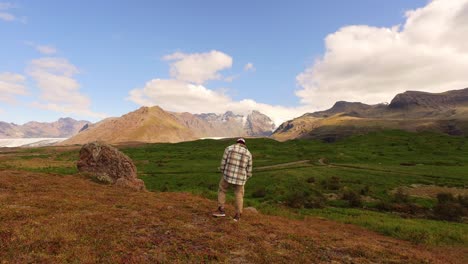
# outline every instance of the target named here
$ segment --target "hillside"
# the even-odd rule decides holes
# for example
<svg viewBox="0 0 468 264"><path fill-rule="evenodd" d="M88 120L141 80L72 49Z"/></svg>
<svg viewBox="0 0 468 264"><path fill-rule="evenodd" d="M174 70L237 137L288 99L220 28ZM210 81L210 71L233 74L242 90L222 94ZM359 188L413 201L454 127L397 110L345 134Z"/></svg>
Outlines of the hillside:
<svg viewBox="0 0 468 264"><path fill-rule="evenodd" d="M325 263L463 263L467 254L460 248L441 248L417 246L411 243L382 236L355 226L309 217L304 220L295 220L246 212L241 222L236 224L229 219L214 219L209 215L216 202L184 193L166 193L136 192L98 184L77 175L62 176L21 171L2 170L0 180L0 218L3 222L0 226L0 259L5 262L20 263L28 262L55 263L73 262L88 263L156 263L160 262L183 263L218 262L241 263L278 263L282 262ZM234 208L228 207L230 213Z"/></svg>
<svg viewBox="0 0 468 264"><path fill-rule="evenodd" d="M0 138L66 138L70 137L76 134L86 125L91 123L88 121L78 121L71 118L61 118L54 122L49 123L32 121L24 124L25 125L19 125L11 123L0 122Z"/></svg>
<svg viewBox="0 0 468 264"><path fill-rule="evenodd" d="M156 106L154 107L143 107L135 111L118 118L112 118L106 119L96 124L88 126L75 136L61 143L62 145L79 144L83 144L91 141L100 140L110 143L141 142L151 143L156 142L176 142L187 141L205 137L269 136L275 126L269 117L257 111L253 111L247 115L239 115L229 111L222 115L218 115L213 113L207 114L197 114L168 112Z"/></svg>
<svg viewBox="0 0 468 264"><path fill-rule="evenodd" d="M129 142L177 142L197 139L195 135L190 129L183 125L171 114L156 106L150 108L144 107L129 113L119 118L112 118L104 120L98 124L80 132L80 133L65 141L60 143L64 145L81 144L98 140L110 143Z"/></svg>
<svg viewBox="0 0 468 264"><path fill-rule="evenodd" d="M410 91L396 95L390 104L367 105L359 102L338 102L328 110L305 114L300 117L288 121L280 125L273 134L272 137L278 140L287 140L297 138L313 138L331 141L355 134L363 134L372 131L380 131L390 129L400 129L413 132L426 131L431 131L455 135L463 135L468 134L468 88L466 89L449 91L442 93L433 93Z"/></svg>

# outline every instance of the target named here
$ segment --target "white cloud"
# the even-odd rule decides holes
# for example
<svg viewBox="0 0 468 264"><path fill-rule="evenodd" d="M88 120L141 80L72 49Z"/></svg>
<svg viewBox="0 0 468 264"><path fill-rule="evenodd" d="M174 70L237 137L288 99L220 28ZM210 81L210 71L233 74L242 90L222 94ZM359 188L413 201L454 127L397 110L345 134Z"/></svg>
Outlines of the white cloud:
<svg viewBox="0 0 468 264"><path fill-rule="evenodd" d="M269 116L278 125L287 120L297 116L305 112L305 108L291 108L258 103L250 99L235 101L223 93L211 90L201 85L197 85L177 80L170 80L154 79L146 83L143 88L130 90L128 99L142 106L152 106L157 105L168 111L198 113L223 113L229 110L238 113L244 114L253 110L257 110Z"/></svg>
<svg viewBox="0 0 468 264"><path fill-rule="evenodd" d="M107 115L100 113L95 113L90 110L91 102L89 98L80 92L80 85L73 76L79 73L78 68L65 59L61 58L46 57L31 61L28 69L28 73L36 83L41 92L40 97L40 101L34 102L32 106L59 112L97 118L103 118Z"/></svg>
<svg viewBox="0 0 468 264"><path fill-rule="evenodd" d="M13 4L6 2L0 2L0 20L3 20L9 22L18 21L22 23L27 23L27 19L26 17L22 17L20 18L14 15L10 12L10 9L16 8L17 6Z"/></svg>
<svg viewBox="0 0 468 264"><path fill-rule="evenodd" d="M5 73L0 73L0 101L11 103L16 103L15 96L21 96L28 95L28 92L25 86L24 87L25 78L23 75L7 72L3 72Z"/></svg>
<svg viewBox="0 0 468 264"><path fill-rule="evenodd" d="M327 36L325 41L326 51L323 56L297 76L297 81L301 89L296 92L302 103L318 108L329 108L335 101L342 100L372 103L388 102L395 94L409 90L419 90L433 92L437 92L468 87L468 13L468 0L434 0L424 7L406 12L406 21L403 26L398 25L387 28L380 28L362 25L344 27L334 33Z"/></svg>
<svg viewBox="0 0 468 264"><path fill-rule="evenodd" d="M239 75L230 75L232 76L228 76L223 79L225 82L232 82L238 78L239 78Z"/></svg>
<svg viewBox="0 0 468 264"><path fill-rule="evenodd" d="M259 111L267 115L278 125L287 120L293 118L306 112L306 108L302 107L291 107L275 106L259 103L251 99L246 99L239 101L235 101L223 92L209 89L202 85L205 81L213 79L220 79L221 77L218 71L232 66L232 59L229 55L216 51L212 51L205 53L197 53L193 54L175 53L164 57L163 59L169 61L175 61L170 64L171 70L171 76L175 79L153 79L146 83L144 87L131 90L127 99L141 106L152 106L157 105L168 111L198 113L223 113L227 111L232 111L236 113L245 114L253 110ZM231 81L238 76L231 76L224 78L224 81ZM253 66L252 63L248 70L252 70Z"/></svg>
<svg viewBox="0 0 468 264"><path fill-rule="evenodd" d="M231 67L233 61L231 56L219 51L214 50L204 53L200 53L186 54L178 52L164 56L163 59L167 61L171 61L170 66L170 73L171 77L177 80L198 84L202 84L209 80L217 80L222 78L220 71Z"/></svg>
<svg viewBox="0 0 468 264"><path fill-rule="evenodd" d="M306 112L330 108L336 101L343 100L370 103L388 102L398 93L408 90L417 90L437 92L468 87L468 4L468 0L455 0L451 1L435 0L428 3L425 7L407 12L405 24L380 28L362 25L344 27L325 38L326 53L296 77L300 89L295 93L301 99L301 105L296 107L273 106L248 99L236 101L225 94L211 90L202 85L206 80L219 78L218 72L221 67L199 74L193 74L194 61L206 61L198 59L202 54L191 54L175 53L164 58L174 62L171 66L171 77L176 80L164 80L156 79L149 82L142 88L130 91L129 100L141 105L158 105L170 111L198 113L209 112L221 113L228 110L241 113L252 110L257 110L270 116L278 126L283 121L299 116ZM224 55L231 61L224 66L230 68L232 61L230 56ZM244 70L254 69L253 65L246 64Z"/></svg>
<svg viewBox="0 0 468 264"><path fill-rule="evenodd" d="M57 51L55 47L46 45L37 45L35 48L41 53L47 55L49 55L57 53Z"/></svg>
<svg viewBox="0 0 468 264"><path fill-rule="evenodd" d="M15 16L9 13L5 12L0 12L0 19L6 21L10 22L15 20L16 18Z"/></svg>
<svg viewBox="0 0 468 264"><path fill-rule="evenodd" d="M42 54L45 55L52 55L58 52L58 51L54 46L50 45L41 45L30 41L26 41L25 44L26 45L32 47Z"/></svg>
<svg viewBox="0 0 468 264"><path fill-rule="evenodd" d="M255 72L256 70L256 69L253 64L254 63L249 63L251 62L247 63L244 67L244 71L251 72Z"/></svg>

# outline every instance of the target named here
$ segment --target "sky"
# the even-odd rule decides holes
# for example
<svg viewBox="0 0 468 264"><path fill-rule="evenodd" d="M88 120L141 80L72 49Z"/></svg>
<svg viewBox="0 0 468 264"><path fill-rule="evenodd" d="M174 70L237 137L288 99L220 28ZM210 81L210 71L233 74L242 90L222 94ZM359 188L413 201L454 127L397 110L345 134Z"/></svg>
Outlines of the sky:
<svg viewBox="0 0 468 264"><path fill-rule="evenodd" d="M255 109L270 116L277 125L305 113L329 108L337 101L358 101L371 104L389 102L398 93L408 90L439 92L468 87L468 0L403 0L381 1L368 0L288 1L221 1L217 0L195 1L108 1L66 1L56 0L28 1L0 1L0 120L20 124L31 120L49 122L65 116L95 122L107 117L119 116L144 106L158 105L168 111L197 113L233 111L241 115Z"/></svg>

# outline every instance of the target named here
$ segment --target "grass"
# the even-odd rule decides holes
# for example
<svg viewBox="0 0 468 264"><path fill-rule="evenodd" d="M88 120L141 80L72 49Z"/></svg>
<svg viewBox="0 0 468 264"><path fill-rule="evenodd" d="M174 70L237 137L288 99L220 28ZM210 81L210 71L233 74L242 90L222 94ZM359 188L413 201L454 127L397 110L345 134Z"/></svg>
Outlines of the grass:
<svg viewBox="0 0 468 264"><path fill-rule="evenodd" d="M358 225L385 235L410 241L414 243L418 243L434 245L466 245L468 241L468 234L466 224L420 219L406 219L390 213L385 213L349 208L327 208L323 209L315 209L304 212L305 214L310 215L319 216L345 223Z"/></svg>
<svg viewBox="0 0 468 264"><path fill-rule="evenodd" d="M468 225L464 223L443 222L426 219L406 219L396 214L376 211L377 202L393 202L393 196L391 191L401 186L409 186L413 184L433 185L463 188L468 188L468 137L454 137L433 133L413 133L398 131L386 131L351 137L334 143L325 143L313 140L295 140L284 142L279 142L269 139L248 139L247 144L254 157L254 177L246 184L245 204L271 214L293 217L302 217L311 215L324 217L342 222L356 224L380 233L414 242L438 245L468 245ZM144 179L147 189L158 192L189 192L215 200L220 173L217 171L224 148L234 142L233 140L203 140L173 144L147 144L138 146L120 147L122 151L132 158L138 169L139 178ZM63 174L72 174L77 172L73 162L78 159L78 149L55 151L55 149L42 148L22 151L13 155L9 159L0 161L0 168L19 168L30 171ZM294 209L287 206L294 199L315 200L320 199L320 195L340 194L344 187L359 193L363 192L375 202L363 202L364 208L348 208L348 202L341 200L325 201L325 208L304 208ZM429 210L434 207L436 200L410 196L410 202ZM276 168L259 169L267 166L309 159L311 162ZM334 177L339 179L339 188L331 188L327 183ZM325 159L333 166L324 166L319 163L319 159ZM305 202L303 207L314 207L309 205Z"/></svg>
<svg viewBox="0 0 468 264"><path fill-rule="evenodd" d="M323 263L464 263L468 252L460 247L446 247L442 250L438 247L420 246L374 233L355 226L313 218L298 220L245 212L240 223L234 223L229 217L218 219L211 217L210 213L215 203L211 200L185 193L147 192L137 192L116 186L100 185L83 176L64 177L59 175L22 171L2 171L0 178L0 256L2 263L244 263ZM231 213L234 206L228 205L226 209Z"/></svg>
<svg viewBox="0 0 468 264"><path fill-rule="evenodd" d="M332 144L308 140L295 140L281 143L268 139L248 139L248 146L254 157L254 177L247 183L245 198L246 203L273 214L284 215L285 205L290 194L307 189L316 190L322 193L339 193L341 190L329 190L322 183L333 177L339 177L341 187L346 187L359 192L364 188L368 189L368 196L379 201L391 202L394 196L389 192L401 186L409 186L413 184L436 185L463 188L468 188L468 152L467 137L453 137L432 133L421 133L417 134L399 131L387 131L349 138ZM216 197L217 185L220 175L216 169L219 165L220 157L225 147L232 143L232 140L205 140L175 144L152 144L136 148L124 148L123 151L136 161L140 176L150 190L179 192L186 191L212 198ZM300 215L318 215L343 222L353 223L387 235L419 243L434 244L459 244L468 245L468 225L424 219L406 219L394 214L360 209L342 208L348 204L338 201L330 201L325 209L302 209ZM302 164L295 166L262 170L255 168L299 160L310 160L311 164ZM432 199L411 197L410 201L425 208L432 208L436 202ZM336 166L320 166L317 161L323 157ZM375 203L364 203L370 209L374 211ZM361 215L357 218L352 215L357 213ZM312 177L314 182L309 182Z"/></svg>

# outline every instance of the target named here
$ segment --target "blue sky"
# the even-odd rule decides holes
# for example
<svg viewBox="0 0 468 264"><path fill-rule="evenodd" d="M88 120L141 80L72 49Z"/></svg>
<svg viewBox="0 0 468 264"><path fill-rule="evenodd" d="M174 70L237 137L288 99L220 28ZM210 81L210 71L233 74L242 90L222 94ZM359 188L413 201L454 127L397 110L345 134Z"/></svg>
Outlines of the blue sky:
<svg viewBox="0 0 468 264"><path fill-rule="evenodd" d="M420 50L420 32L439 17L430 17L435 11L446 15L444 21L454 20L465 14L466 1L454 0L453 6L447 7L439 1L408 0L377 1L365 0L343 1L67 1L13 1L8 2L0 1L0 84L3 77L5 97L0 96L0 120L21 123L31 120L52 121L64 116L96 121L106 116L119 116L145 105L160 105L167 110L195 112L224 112L228 106L239 112L257 109L274 117L277 123L305 112L330 107L337 99L375 103L391 100L391 96L406 89L436 91L463 87L467 80L461 74L449 74L450 79L434 80L435 88L414 76L405 79L408 71L396 73L386 65L394 63L396 69L402 60L412 65L414 50ZM370 76L387 76L389 71L393 73L390 88ZM430 48L437 50L439 41L435 39L425 54L417 54L417 59L432 54ZM387 55L393 51L397 54L405 54L404 60L381 56L379 52ZM453 37L445 41L456 47L465 40ZM11 92L19 85L22 92ZM418 69L422 63L409 66ZM394 42L404 38L404 44ZM459 62L464 68L465 58ZM411 14L405 11L419 9ZM168 82L150 82L159 79ZM455 8L460 12L448 13ZM361 64L369 65L364 70ZM246 69L248 62L253 66Z"/></svg>

